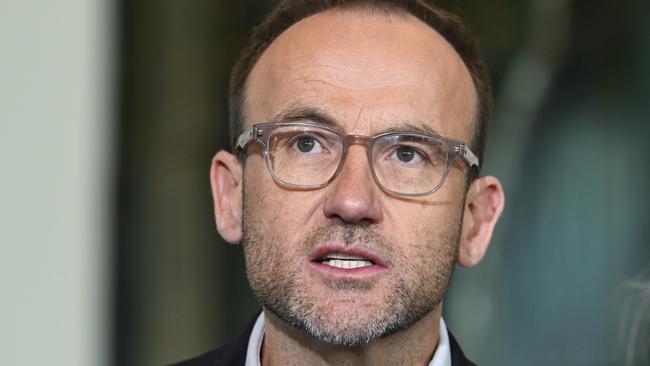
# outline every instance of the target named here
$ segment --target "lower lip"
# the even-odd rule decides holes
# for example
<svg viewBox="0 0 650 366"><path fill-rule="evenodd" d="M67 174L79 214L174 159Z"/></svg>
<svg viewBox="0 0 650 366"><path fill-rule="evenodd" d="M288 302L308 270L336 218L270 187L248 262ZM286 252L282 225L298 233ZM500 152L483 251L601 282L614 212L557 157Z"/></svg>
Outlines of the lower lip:
<svg viewBox="0 0 650 366"><path fill-rule="evenodd" d="M386 272L390 269L382 265L373 264L373 265L356 268L343 268L333 267L319 262L311 261L309 263L309 267L332 277L357 279L372 277Z"/></svg>

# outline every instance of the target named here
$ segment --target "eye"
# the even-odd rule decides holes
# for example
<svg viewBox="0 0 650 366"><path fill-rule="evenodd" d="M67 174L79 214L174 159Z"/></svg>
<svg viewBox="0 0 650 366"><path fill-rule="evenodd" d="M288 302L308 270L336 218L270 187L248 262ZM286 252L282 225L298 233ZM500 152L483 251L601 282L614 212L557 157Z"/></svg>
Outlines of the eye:
<svg viewBox="0 0 650 366"><path fill-rule="evenodd" d="M395 148L393 153L394 157L398 159L400 162L407 163L415 163L419 162L423 160L423 155L415 148L411 146L404 145L400 145Z"/></svg>
<svg viewBox="0 0 650 366"><path fill-rule="evenodd" d="M299 152L307 154L314 154L322 152L323 146L319 140L316 137L308 135L301 135L293 138L293 143L291 144L292 148L297 149Z"/></svg>
<svg viewBox="0 0 650 366"><path fill-rule="evenodd" d="M316 143L316 142L313 138L309 137L302 137L297 140L296 145L298 149L302 152L307 152L311 151L314 147Z"/></svg>
<svg viewBox="0 0 650 366"><path fill-rule="evenodd" d="M415 158L417 153L415 152L413 148L408 147L404 146L401 146L396 149L395 153L398 159L403 162L409 162Z"/></svg>

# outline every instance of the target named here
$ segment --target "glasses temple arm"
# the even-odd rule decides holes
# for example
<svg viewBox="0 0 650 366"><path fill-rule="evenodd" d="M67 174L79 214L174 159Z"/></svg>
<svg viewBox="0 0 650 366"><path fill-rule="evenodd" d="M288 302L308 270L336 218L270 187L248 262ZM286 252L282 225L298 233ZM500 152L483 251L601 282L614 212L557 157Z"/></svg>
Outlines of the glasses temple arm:
<svg viewBox="0 0 650 366"><path fill-rule="evenodd" d="M459 148L459 152L462 157L471 165L469 166L474 166L479 169L479 160L477 157L466 145L462 144Z"/></svg>
<svg viewBox="0 0 650 366"><path fill-rule="evenodd" d="M246 147L248 143L254 139L255 131L256 130L255 126L253 126L239 135L236 146L235 147L236 150L242 150Z"/></svg>

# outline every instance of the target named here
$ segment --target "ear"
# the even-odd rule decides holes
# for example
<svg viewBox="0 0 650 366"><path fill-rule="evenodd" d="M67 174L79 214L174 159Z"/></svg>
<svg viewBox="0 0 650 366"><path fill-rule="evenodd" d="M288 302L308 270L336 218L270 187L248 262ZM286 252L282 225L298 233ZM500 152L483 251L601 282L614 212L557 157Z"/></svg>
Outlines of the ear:
<svg viewBox="0 0 650 366"><path fill-rule="evenodd" d="M505 198L502 186L498 179L490 176L478 178L471 184L467 194L464 210L464 216L458 258L458 264L464 267L469 267L477 264L481 261L485 254L489 245L494 228L503 210L505 202Z"/></svg>
<svg viewBox="0 0 650 366"><path fill-rule="evenodd" d="M232 244L236 244L240 242L242 237L242 201L243 171L240 161L232 154L222 150L215 155L212 161L210 173L211 186L214 203L215 216L217 228L222 237L228 242Z"/></svg>

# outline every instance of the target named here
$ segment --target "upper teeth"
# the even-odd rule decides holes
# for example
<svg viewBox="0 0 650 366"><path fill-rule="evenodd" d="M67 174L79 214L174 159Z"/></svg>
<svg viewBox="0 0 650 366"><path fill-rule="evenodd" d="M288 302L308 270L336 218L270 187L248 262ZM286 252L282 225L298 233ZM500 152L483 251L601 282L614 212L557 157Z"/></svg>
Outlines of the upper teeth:
<svg viewBox="0 0 650 366"><path fill-rule="evenodd" d="M359 268L372 265L373 263L361 256L342 253L329 253L323 259L322 263L333 267L340 268L350 269Z"/></svg>
<svg viewBox="0 0 650 366"><path fill-rule="evenodd" d="M329 259L346 259L363 260L367 260L367 259L361 256L343 253L336 252L332 252L324 256L324 258Z"/></svg>

